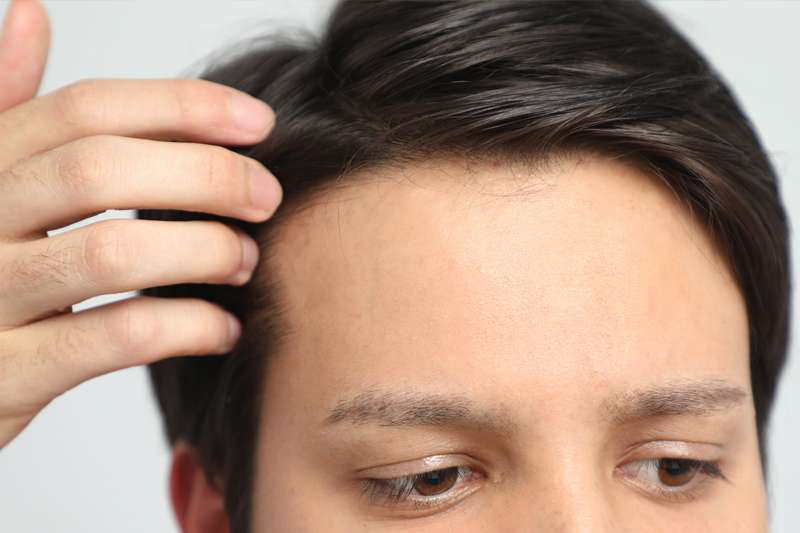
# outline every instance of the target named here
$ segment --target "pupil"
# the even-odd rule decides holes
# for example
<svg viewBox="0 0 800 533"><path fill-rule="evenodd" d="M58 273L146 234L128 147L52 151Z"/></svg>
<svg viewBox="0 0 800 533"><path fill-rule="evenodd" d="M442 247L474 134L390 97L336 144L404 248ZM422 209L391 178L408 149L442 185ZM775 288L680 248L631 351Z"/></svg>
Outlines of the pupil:
<svg viewBox="0 0 800 533"><path fill-rule="evenodd" d="M426 475L424 482L429 485L435 485L441 482L442 477L440 471L435 471L437 472L432 472Z"/></svg>
<svg viewBox="0 0 800 533"><path fill-rule="evenodd" d="M451 468L442 469L425 473L420 475L414 486L415 490L420 494L425 496L438 494L448 491L455 483L458 476L458 467L449 467Z"/></svg>
<svg viewBox="0 0 800 533"><path fill-rule="evenodd" d="M696 468L691 461L678 459L661 459L659 462L659 480L664 484L668 486L680 486L689 482L694 476L696 472Z"/></svg>
<svg viewBox="0 0 800 533"><path fill-rule="evenodd" d="M686 465L677 460L670 459L665 461L666 463L664 467L670 475L675 476L685 473L687 469Z"/></svg>

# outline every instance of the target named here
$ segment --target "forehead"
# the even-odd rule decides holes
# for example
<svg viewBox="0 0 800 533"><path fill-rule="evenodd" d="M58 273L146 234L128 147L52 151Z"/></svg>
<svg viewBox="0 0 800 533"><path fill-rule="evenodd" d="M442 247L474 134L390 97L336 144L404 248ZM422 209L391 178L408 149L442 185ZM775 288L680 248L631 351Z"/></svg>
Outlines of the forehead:
<svg viewBox="0 0 800 533"><path fill-rule="evenodd" d="M731 376L744 385L749 383L747 321L743 298L702 227L660 181L618 161L587 157L535 172L502 164L469 164L459 161L430 161L409 166L365 171L319 197L280 228L269 270L285 284L286 317L294 327L284 358L300 373L305 368L336 384L337 391L385 382L445 386L460 390L477 382L514 385L562 394L566 379L578 390L608 384L621 388L663 380L665 376Z"/></svg>

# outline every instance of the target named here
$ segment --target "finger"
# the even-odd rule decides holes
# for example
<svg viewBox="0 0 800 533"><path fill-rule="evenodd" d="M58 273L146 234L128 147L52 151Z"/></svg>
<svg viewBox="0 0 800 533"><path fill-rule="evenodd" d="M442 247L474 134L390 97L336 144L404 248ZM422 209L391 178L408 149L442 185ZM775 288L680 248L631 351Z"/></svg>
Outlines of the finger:
<svg viewBox="0 0 800 533"><path fill-rule="evenodd" d="M72 307L71 305L65 306L61 308L48 311L39 316L34 319L36 320L41 320L52 316L59 315L67 313L72 313L73 311Z"/></svg>
<svg viewBox="0 0 800 533"><path fill-rule="evenodd" d="M0 405L4 406L3 416L9 418L31 416L58 395L86 380L116 370L149 363L172 356L222 354L231 351L237 338L238 320L220 307L202 299L186 298L159 298L139 296L88 309L80 312L63 314L0 333ZM6 412L6 406L16 406L17 412Z"/></svg>
<svg viewBox="0 0 800 533"><path fill-rule="evenodd" d="M178 140L226 145L253 144L262 140L274 126L274 111L265 103L231 87L204 80L178 79L134 80L93 79L79 81L19 105L0 114L0 134L4 147L0 157L0 169L35 153L51 149L81 137L104 134L167 140Z"/></svg>
<svg viewBox="0 0 800 533"><path fill-rule="evenodd" d="M216 221L169 221L113 219L94 223L50 237L3 246L0 258L0 329L25 324L51 310L73 304L95 296L138 290L143 288L184 283L218 283L241 285L249 281L258 259L259 250L255 241L239 229Z"/></svg>
<svg viewBox="0 0 800 533"><path fill-rule="evenodd" d="M29 236L40 236L47 230L67 226L92 214L109 209L173 209L202 212L261 221L272 215L282 198L281 186L273 175L259 162L222 147L192 143L173 143L104 135L83 138L19 162L0 174L0 238L19 240Z"/></svg>
<svg viewBox="0 0 800 533"><path fill-rule="evenodd" d="M0 39L0 112L33 98L39 89L47 60L50 41L50 28L48 16L42 4L37 0L13 0L7 10Z"/></svg>

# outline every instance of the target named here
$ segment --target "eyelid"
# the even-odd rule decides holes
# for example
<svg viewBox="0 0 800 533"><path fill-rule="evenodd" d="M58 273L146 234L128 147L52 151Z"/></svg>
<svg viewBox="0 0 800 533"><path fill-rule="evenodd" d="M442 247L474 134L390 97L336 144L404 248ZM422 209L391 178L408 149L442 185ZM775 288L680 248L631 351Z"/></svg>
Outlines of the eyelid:
<svg viewBox="0 0 800 533"><path fill-rule="evenodd" d="M360 482L361 493L369 503L370 511L391 518L403 519L423 517L442 512L456 506L482 487L485 475L476 468L462 465L429 469L409 475L389 478L363 478ZM414 489L416 478L430 472L457 469L457 477L454 483L441 493L415 496Z"/></svg>
<svg viewBox="0 0 800 533"><path fill-rule="evenodd" d="M666 457L682 459L719 460L724 450L723 445L701 442L679 441L672 441L664 440L662 441L649 441L642 443L636 443L627 448L624 453L621 463L629 462L638 458L644 459L656 457Z"/></svg>
<svg viewBox="0 0 800 533"><path fill-rule="evenodd" d="M370 467L356 471L359 477L366 477L380 479L389 479L408 476L440 469L460 466L479 467L481 466L473 459L461 454L451 454L447 455L436 455L394 464Z"/></svg>
<svg viewBox="0 0 800 533"><path fill-rule="evenodd" d="M657 469L660 459L645 459L643 460L632 461L618 467L618 471L624 472L621 476L625 482L647 495L669 502L691 502L703 495L705 490L710 488L711 482L719 480L727 480L716 463L711 461L691 460L697 464L695 475L684 485L673 487L665 487L658 484L639 479L638 474L643 469L648 470ZM630 475L629 470L633 470L635 475Z"/></svg>
<svg viewBox="0 0 800 533"><path fill-rule="evenodd" d="M625 482L650 497L670 502L685 502L692 501L702 496L706 490L711 488L715 481L729 481L722 470L724 447L718 444L684 441L665 441L638 443L628 448L624 457L614 471L615 475L619 475ZM658 462L663 459L677 459L691 461L699 465L699 469L693 478L685 484L671 488L639 479L640 472L657 467Z"/></svg>

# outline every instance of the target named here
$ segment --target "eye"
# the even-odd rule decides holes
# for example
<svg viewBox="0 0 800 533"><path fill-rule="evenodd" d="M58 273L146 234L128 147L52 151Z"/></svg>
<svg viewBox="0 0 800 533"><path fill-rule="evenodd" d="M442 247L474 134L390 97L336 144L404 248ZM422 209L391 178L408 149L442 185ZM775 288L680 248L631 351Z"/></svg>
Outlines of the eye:
<svg viewBox="0 0 800 533"><path fill-rule="evenodd" d="M459 467L451 467L424 473L414 476L413 490L417 493L426 496L430 496L440 494L450 489L455 485L459 478Z"/></svg>
<svg viewBox="0 0 800 533"><path fill-rule="evenodd" d="M468 466L453 466L395 478L370 478L362 480L362 489L371 504L407 510L442 510L456 503L479 487L479 481L484 477L481 473Z"/></svg>
<svg viewBox="0 0 800 533"><path fill-rule="evenodd" d="M618 467L619 471L625 479L651 495L671 501L692 501L702 495L702 491L707 488L708 482L717 479L727 480L716 462L685 458L659 458L634 461Z"/></svg>
<svg viewBox="0 0 800 533"><path fill-rule="evenodd" d="M685 485L693 480L698 473L701 465L694 461L682 459L668 459L659 459L657 467L659 481L666 486L677 487Z"/></svg>

